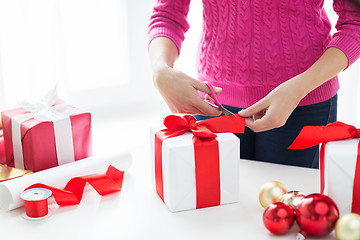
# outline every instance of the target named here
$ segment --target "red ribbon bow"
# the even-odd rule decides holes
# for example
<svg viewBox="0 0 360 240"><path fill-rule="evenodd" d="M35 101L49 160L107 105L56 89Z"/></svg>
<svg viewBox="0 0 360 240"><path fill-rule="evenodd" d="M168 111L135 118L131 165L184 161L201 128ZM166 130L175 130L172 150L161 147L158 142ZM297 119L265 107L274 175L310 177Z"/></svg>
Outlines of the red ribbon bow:
<svg viewBox="0 0 360 240"><path fill-rule="evenodd" d="M307 148L318 145L318 144L338 140L353 138L360 138L360 130L351 125L340 122L329 123L329 124L325 126L305 126L289 148L290 149L302 149Z"/></svg>
<svg viewBox="0 0 360 240"><path fill-rule="evenodd" d="M164 124L168 129L161 130L170 134L178 136L184 134L185 132L192 131L193 135L199 138L214 138L217 136L213 132L220 133L228 132L237 133L244 133L245 119L237 115L234 117L228 115L220 117L208 119L201 121L197 122L195 118L190 115L179 116L173 115L168 115L164 120Z"/></svg>
<svg viewBox="0 0 360 240"><path fill-rule="evenodd" d="M196 194L197 196L197 208L219 205L220 203L220 181L218 144L215 133L226 132L239 133L243 133L245 128L245 119L237 115L234 117L229 115L208 119L198 122L197 123L195 118L189 115L181 116L169 115L164 120L164 124L167 128L155 133L155 174L156 190L161 199L164 201L163 188L162 161L162 143L165 139L178 136L190 131L194 134L193 139L195 158Z"/></svg>
<svg viewBox="0 0 360 240"><path fill-rule="evenodd" d="M360 129L356 129L354 126L350 125L340 122L329 123L329 124L325 126L305 126L289 148L290 149L302 149L311 147L322 143L320 150L319 158L320 176L320 189L321 193L324 193L325 183L325 178L324 174L325 166L325 143L332 141L341 140L353 138L360 138ZM352 212L360 214L360 160L360 143L359 141L357 156L357 160L355 172L353 192Z"/></svg>

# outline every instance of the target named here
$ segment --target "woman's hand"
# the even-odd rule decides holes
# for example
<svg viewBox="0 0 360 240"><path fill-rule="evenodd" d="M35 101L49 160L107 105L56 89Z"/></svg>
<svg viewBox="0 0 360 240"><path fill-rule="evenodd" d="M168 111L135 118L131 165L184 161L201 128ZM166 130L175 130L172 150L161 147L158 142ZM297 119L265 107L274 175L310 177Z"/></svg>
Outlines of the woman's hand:
<svg viewBox="0 0 360 240"><path fill-rule="evenodd" d="M198 114L210 116L217 116L221 114L221 111L213 107L204 101L198 94L197 90L210 94L211 92L207 85L198 80L194 79L180 71L178 71L164 64L154 70L154 83L157 88L166 102L170 109L173 113L177 113ZM214 87L214 89L217 94L221 92L222 88Z"/></svg>
<svg viewBox="0 0 360 240"><path fill-rule="evenodd" d="M323 54L311 67L304 72L279 85L265 97L250 107L239 112L239 115L248 119L245 120L246 126L257 132L264 131L283 126L302 98L303 98L310 92L338 74L348 66L348 60L346 55L341 50L334 47L329 47Z"/></svg>
<svg viewBox="0 0 360 240"><path fill-rule="evenodd" d="M207 85L177 70L173 69L174 64L179 54L177 47L173 41L166 37L158 37L153 39L149 45L149 54L153 69L153 80L155 85L173 113L179 113L198 114L210 116L216 116L222 114L219 110L211 106L202 99L198 94L197 90L210 94L211 92ZM222 89L214 87L216 94L220 93ZM210 99L207 95L206 99Z"/></svg>
<svg viewBox="0 0 360 240"><path fill-rule="evenodd" d="M240 110L239 115L246 118L245 121L246 126L253 130L255 132L259 132L264 131L283 126L293 111L297 106L300 101L304 96L301 86L302 79L302 75L299 75L281 84L272 91L265 97L253 105L246 109Z"/></svg>

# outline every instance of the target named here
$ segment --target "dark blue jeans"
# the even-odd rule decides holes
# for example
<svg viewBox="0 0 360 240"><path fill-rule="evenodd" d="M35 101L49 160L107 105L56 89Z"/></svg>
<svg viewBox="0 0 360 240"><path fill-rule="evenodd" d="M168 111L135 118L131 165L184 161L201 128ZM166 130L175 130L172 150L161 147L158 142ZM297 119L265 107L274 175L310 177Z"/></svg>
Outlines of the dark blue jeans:
<svg viewBox="0 0 360 240"><path fill-rule="evenodd" d="M319 151L317 146L301 150L289 150L288 148L304 126L321 126L336 121L337 111L337 95L328 100L323 102L311 105L297 107L293 112L283 127L278 128L271 130L258 133L253 132L250 128L246 128L244 134L234 134L240 138L240 157L243 159L247 159L281 164L306 167L311 168L319 168ZM229 106L224 106L236 114L241 108ZM194 116L197 120L201 120L209 118L208 116L196 115Z"/></svg>

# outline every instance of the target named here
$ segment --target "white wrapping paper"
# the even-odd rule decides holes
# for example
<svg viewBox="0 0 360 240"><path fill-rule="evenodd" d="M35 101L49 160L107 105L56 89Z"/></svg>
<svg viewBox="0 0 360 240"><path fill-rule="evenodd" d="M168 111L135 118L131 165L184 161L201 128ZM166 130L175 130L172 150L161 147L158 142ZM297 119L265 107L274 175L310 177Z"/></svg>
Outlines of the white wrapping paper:
<svg viewBox="0 0 360 240"><path fill-rule="evenodd" d="M196 209L196 191L195 168L194 148L192 139L193 134L189 132L182 135L164 140L162 146L162 155L163 183L164 201L168 208L172 212ZM219 146L220 178L220 204L234 203L239 201L239 171L240 149L240 140L233 133L216 133ZM152 180L154 188L156 192L155 182L154 149L155 132L161 128L155 130L151 128L152 162L152 171L153 175Z"/></svg>
<svg viewBox="0 0 360 240"><path fill-rule="evenodd" d="M335 141L327 143L325 147L325 186L324 193L333 199L337 205L339 209L341 216L351 212L353 191L354 180L358 146L359 139L346 139L348 140Z"/></svg>
<svg viewBox="0 0 360 240"><path fill-rule="evenodd" d="M109 165L112 165L120 170L126 170L131 166L132 160L130 153L124 153L107 157L97 158L93 157L48 169L28 175L3 182L0 183L0 208L6 211L15 209L24 205L23 201L20 197L21 192L32 184L41 183L62 189L70 179L74 177L97 173L105 173Z"/></svg>

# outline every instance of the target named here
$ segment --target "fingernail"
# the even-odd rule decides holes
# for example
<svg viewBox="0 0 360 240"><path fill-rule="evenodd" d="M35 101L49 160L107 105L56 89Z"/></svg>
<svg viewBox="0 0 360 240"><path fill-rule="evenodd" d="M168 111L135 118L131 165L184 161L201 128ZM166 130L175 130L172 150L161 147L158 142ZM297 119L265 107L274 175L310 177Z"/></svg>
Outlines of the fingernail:
<svg viewBox="0 0 360 240"><path fill-rule="evenodd" d="M244 113L246 109L243 109L239 111L238 114L242 113L243 111Z"/></svg>
<svg viewBox="0 0 360 240"><path fill-rule="evenodd" d="M214 90L217 91L221 91L223 89L219 87L214 87Z"/></svg>

